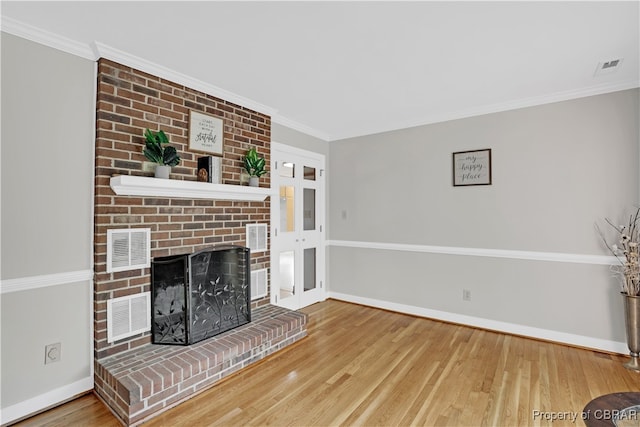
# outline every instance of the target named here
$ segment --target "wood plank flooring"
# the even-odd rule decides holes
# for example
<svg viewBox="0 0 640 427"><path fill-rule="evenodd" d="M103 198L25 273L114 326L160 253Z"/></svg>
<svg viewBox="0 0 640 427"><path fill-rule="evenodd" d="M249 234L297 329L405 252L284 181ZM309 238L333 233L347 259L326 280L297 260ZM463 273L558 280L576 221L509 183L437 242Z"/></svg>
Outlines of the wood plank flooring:
<svg viewBox="0 0 640 427"><path fill-rule="evenodd" d="M144 426L351 426L490 426L585 425L581 420L547 420L541 415L534 418L534 413L578 415L589 401L598 396L615 392L640 391L640 375L623 367L624 357L414 317L337 301L330 300L303 309L309 316L309 337L258 364L247 368L199 395L146 422ZM118 422L92 394L17 424L17 426L119 426Z"/></svg>

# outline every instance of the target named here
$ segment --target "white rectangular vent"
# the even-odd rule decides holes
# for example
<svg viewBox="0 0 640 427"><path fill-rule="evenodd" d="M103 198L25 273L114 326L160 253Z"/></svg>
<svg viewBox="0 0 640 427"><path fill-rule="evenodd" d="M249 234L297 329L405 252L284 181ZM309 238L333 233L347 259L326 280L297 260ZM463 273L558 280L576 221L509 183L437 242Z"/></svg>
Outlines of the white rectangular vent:
<svg viewBox="0 0 640 427"><path fill-rule="evenodd" d="M262 252L267 250L267 224L246 224L246 245L252 252Z"/></svg>
<svg viewBox="0 0 640 427"><path fill-rule="evenodd" d="M107 272L109 273L150 267L150 228L137 228L135 229L113 229L107 230Z"/></svg>
<svg viewBox="0 0 640 427"><path fill-rule="evenodd" d="M267 269L259 269L251 272L251 300L263 297L267 295Z"/></svg>
<svg viewBox="0 0 640 427"><path fill-rule="evenodd" d="M150 330L150 320L151 316L150 309L150 292L136 294L107 300L107 339L109 343L138 334L145 332Z"/></svg>

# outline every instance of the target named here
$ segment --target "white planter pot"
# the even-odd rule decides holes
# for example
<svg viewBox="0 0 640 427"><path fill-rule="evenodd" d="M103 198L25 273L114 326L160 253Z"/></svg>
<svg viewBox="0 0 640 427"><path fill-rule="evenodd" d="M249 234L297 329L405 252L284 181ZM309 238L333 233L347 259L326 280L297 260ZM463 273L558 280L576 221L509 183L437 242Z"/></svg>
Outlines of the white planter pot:
<svg viewBox="0 0 640 427"><path fill-rule="evenodd" d="M171 166L163 165L157 165L155 171L155 177L158 178L169 179L170 174L171 170Z"/></svg>
<svg viewBox="0 0 640 427"><path fill-rule="evenodd" d="M253 176L249 178L249 186L256 187L260 186L259 185L259 177L253 177Z"/></svg>

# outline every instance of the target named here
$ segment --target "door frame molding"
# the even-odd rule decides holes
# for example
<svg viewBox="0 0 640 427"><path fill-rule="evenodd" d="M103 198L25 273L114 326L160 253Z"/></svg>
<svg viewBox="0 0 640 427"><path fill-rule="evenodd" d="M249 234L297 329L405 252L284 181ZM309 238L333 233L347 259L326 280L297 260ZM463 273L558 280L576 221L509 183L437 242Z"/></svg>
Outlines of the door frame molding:
<svg viewBox="0 0 640 427"><path fill-rule="evenodd" d="M322 260L322 265L318 267L320 272L322 284L320 291L323 300L328 299L327 273L326 250L327 245L326 236L326 222L327 214L326 210L327 196L326 185L327 187L326 170L326 155L292 146L272 141L271 146L271 163L270 165L272 174L276 172L274 151L291 154L293 156L305 157L312 159L321 163L322 194L321 207L318 212L321 216L319 223L321 229L319 238L318 249L323 251L323 255L318 258ZM276 288L272 280L274 276L273 271L278 265L272 242L270 245L270 303L276 305ZM271 217L270 232L271 240L273 240L275 235L275 229L279 226L274 219L280 217L274 214L278 206L277 200L273 200L272 194L271 206ZM273 194L279 194L279 190L277 180L272 176L271 181L271 189Z"/></svg>

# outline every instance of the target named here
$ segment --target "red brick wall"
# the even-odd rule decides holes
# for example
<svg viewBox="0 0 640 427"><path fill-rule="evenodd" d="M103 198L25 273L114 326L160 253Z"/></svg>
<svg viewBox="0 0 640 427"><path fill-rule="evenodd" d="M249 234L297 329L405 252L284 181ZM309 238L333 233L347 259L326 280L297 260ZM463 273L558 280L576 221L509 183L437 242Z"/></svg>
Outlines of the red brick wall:
<svg viewBox="0 0 640 427"><path fill-rule="evenodd" d="M95 169L95 229L94 262L95 266L94 319L95 355L97 359L131 349L150 342L150 333L143 334L109 344L107 340L106 301L112 298L150 291L150 269L135 270L116 273L106 273L106 234L108 229L129 228L151 228L151 257L189 253L221 243L245 245L245 224L250 223L270 223L270 200L255 202L157 198L147 197L115 196L109 185L110 178L115 175L153 176L151 172L143 172L143 162L147 161L142 153L144 129L163 130L182 158L181 163L172 169L171 179L196 180L196 158L205 154L188 151L189 110L196 110L224 119L224 150L222 162L222 184L241 185L242 158L249 148L254 147L270 162L270 117L197 91L101 58L98 63L97 125ZM252 255L252 269L269 268L269 251ZM268 174L261 178L260 185L266 187L271 186ZM252 303L253 307L266 304L269 300L268 296Z"/></svg>

